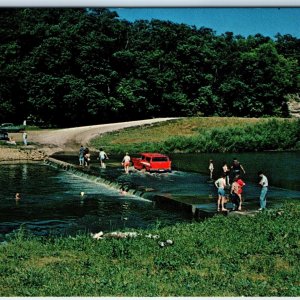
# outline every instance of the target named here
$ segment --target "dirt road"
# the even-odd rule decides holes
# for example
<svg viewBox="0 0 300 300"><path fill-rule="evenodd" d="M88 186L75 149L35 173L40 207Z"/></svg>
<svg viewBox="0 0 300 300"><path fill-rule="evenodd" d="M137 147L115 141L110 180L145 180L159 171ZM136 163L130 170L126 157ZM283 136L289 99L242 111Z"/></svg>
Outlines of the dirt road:
<svg viewBox="0 0 300 300"><path fill-rule="evenodd" d="M53 130L30 131L28 137L28 141L38 144L41 149L48 155L52 154L59 151L77 151L82 143L85 147L91 139L104 133L113 131L129 127L138 126L146 124L150 124L158 122L161 122L175 118L157 118L155 119L151 119L108 124L87 126L70 128L65 129Z"/></svg>

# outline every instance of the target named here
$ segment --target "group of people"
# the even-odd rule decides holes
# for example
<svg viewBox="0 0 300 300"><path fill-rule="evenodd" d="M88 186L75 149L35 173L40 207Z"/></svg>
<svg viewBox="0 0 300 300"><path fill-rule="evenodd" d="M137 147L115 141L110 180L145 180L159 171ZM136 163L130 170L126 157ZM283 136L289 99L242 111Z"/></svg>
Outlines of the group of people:
<svg viewBox="0 0 300 300"><path fill-rule="evenodd" d="M233 210L241 210L242 208L243 196L242 198L243 188L246 184L241 177L241 171L244 175L246 174L245 170L238 160L235 157L232 164L229 168L226 162L223 163L222 168L222 173L221 177L214 182L215 185L218 190L217 209L219 211L227 211L225 204L228 200L228 196L226 196L226 191L229 191L229 196L232 202L233 206ZM266 197L268 190L268 180L261 170L260 172L259 170L258 175L260 179L259 183L261 187L260 200L260 206L259 210L262 210L266 208ZM210 159L208 168L210 173L210 179L213 180L213 172L214 168L212 159L211 161Z"/></svg>
<svg viewBox="0 0 300 300"><path fill-rule="evenodd" d="M231 185L227 185L226 179L226 175L224 172L221 177L217 180L215 182L215 186L217 187L218 191L217 210L220 211L227 211L226 207L225 209L225 204L227 201L226 193L226 189L230 189L231 200L234 206L234 210L241 210L242 204L242 197L243 187L245 186L245 182L241 179L239 175L236 175Z"/></svg>
<svg viewBox="0 0 300 300"><path fill-rule="evenodd" d="M23 131L22 134L22 138L24 146L27 146L28 142L27 141L27 132ZM13 136L11 136L11 138L10 136L6 142L7 144L12 145L17 145L16 141L15 141Z"/></svg>
<svg viewBox="0 0 300 300"><path fill-rule="evenodd" d="M79 150L79 165L81 166L85 166L89 167L91 158L91 155L88 147L84 147L82 144ZM97 158L100 162L100 167L104 169L105 168L106 168L105 160L107 160L109 159L105 151L101 148L100 147L98 156Z"/></svg>
<svg viewBox="0 0 300 300"><path fill-rule="evenodd" d="M81 145L79 151L79 165L81 166L85 166L89 167L91 158L90 156L90 152L88 147L83 147L85 146Z"/></svg>
<svg viewBox="0 0 300 300"><path fill-rule="evenodd" d="M89 149L90 148L84 147L82 144L79 150L79 165L82 166L87 166L87 168L90 164L91 157ZM101 149L100 147L99 152L97 159L100 163L100 168L105 169L106 167L106 163L105 163L109 158L105 151L104 151L102 147ZM123 158L121 163L124 168L125 173L128 174L129 172L129 168L131 160L131 158L128 153L127 152Z"/></svg>

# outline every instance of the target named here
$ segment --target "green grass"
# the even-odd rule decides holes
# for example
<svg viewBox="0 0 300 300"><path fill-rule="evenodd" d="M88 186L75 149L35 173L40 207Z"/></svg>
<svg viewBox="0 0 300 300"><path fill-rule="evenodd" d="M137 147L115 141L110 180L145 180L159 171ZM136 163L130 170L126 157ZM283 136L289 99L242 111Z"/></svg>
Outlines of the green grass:
<svg viewBox="0 0 300 300"><path fill-rule="evenodd" d="M270 119L242 118L228 118L212 117L208 118L198 117L192 118L184 118L165 122L157 124L129 128L115 132L104 134L92 141L91 145L97 148L104 147L108 151L121 154L127 151L131 153L136 153L146 151L152 152L156 151L168 153L175 152L232 152L255 151L286 149L299 148L300 144L300 133L299 135L300 122L293 119L286 119L274 118Z"/></svg>
<svg viewBox="0 0 300 300"><path fill-rule="evenodd" d="M111 145L138 144L146 142L154 142L154 143L163 141L167 139L171 136L187 136L185 137L193 136L208 129L232 126L238 125L242 123L245 125L252 124L263 121L265 119L249 118L237 118L235 117L231 118L209 117L192 117L190 118L184 118L146 125L128 128L105 134L101 135L101 137L94 140L92 145Z"/></svg>
<svg viewBox="0 0 300 300"><path fill-rule="evenodd" d="M290 203L277 210L271 210L258 214L253 217L244 216L236 217L216 216L205 221L188 224L178 224L149 231L139 231L140 237L129 239L113 239L95 240L87 235L79 235L75 237L64 237L41 238L27 237L24 230L12 236L7 245L1 245L0 260L0 296L162 296L300 296L299 277L299 262L300 204ZM160 234L160 240L169 239L174 240L174 245L163 248L158 247L157 240L144 237L149 233Z"/></svg>

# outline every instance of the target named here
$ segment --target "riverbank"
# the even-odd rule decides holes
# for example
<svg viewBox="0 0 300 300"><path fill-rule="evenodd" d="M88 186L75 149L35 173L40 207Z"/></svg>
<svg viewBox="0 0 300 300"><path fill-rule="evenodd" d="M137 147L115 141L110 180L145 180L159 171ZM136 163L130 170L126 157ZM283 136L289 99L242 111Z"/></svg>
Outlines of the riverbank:
<svg viewBox="0 0 300 300"><path fill-rule="evenodd" d="M191 118L184 118L177 120L168 121L164 123L147 126L126 129L102 135L92 140L90 144L97 149L101 147L112 153L124 154L126 152L134 153L145 152L186 153L215 153L238 152L253 152L271 150L291 150L300 148L300 120L291 118L290 119L276 118L238 118L216 117L195 117Z"/></svg>
<svg viewBox="0 0 300 300"><path fill-rule="evenodd" d="M46 157L45 153L40 149L36 148L33 146L29 146L25 147L21 146L9 146L1 145L0 148L0 162L9 161L16 161L33 160L35 161L42 160Z"/></svg>
<svg viewBox="0 0 300 300"><path fill-rule="evenodd" d="M4 276L0 277L0 296L60 296L83 296L87 297L122 296L134 297L167 296L220 296L225 297L240 296L299 296L299 280L298 276L300 269L298 256L300 219L300 205L296 202L283 205L280 209L266 211L252 216L226 217L219 215L201 222L194 222L190 224L179 224L168 227L162 227L158 224L154 230L140 230L131 234L132 238L115 238L111 235L98 240L93 238L87 233L73 237L29 237L24 229L13 234L7 243L0 245L0 267Z"/></svg>

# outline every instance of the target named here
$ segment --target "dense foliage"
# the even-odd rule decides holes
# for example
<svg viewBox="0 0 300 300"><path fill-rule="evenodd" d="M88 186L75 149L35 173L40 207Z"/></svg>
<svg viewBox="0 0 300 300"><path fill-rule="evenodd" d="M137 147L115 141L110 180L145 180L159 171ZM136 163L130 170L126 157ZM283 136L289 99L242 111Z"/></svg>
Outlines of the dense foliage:
<svg viewBox="0 0 300 300"><path fill-rule="evenodd" d="M129 22L119 19L116 13L103 8L91 9L22 8L14 9L1 8L0 16L0 121L11 121L20 122L27 118L29 124L43 124L47 126L71 126L164 116L192 116L196 115L241 116L287 116L287 95L299 92L299 72L300 40L290 35L277 35L274 39L258 34L246 37L236 36L231 32L219 35L209 28L191 26L158 20Z"/></svg>
<svg viewBox="0 0 300 300"><path fill-rule="evenodd" d="M95 139L90 144L96 148L104 147L108 149L112 152L122 154L127 151L131 153L148 152L162 152L166 153L181 152L190 153L203 152L247 152L271 150L281 150L300 149L300 119L268 119L226 118L201 118L186 118L154 125L149 127L145 126L141 128L131 128L106 134Z"/></svg>
<svg viewBox="0 0 300 300"><path fill-rule="evenodd" d="M217 216L200 223L180 224L170 227L159 227L145 231L139 231L140 237L129 239L114 239L94 240L87 235L79 235L75 237L29 238L22 231L14 237L5 245L1 245L0 260L0 296L150 296L299 296L299 245L300 213L298 204L289 203L280 209L267 211L253 216ZM174 241L174 245L160 248L157 241L167 239ZM150 233L160 235L160 240L150 239L145 236Z"/></svg>

